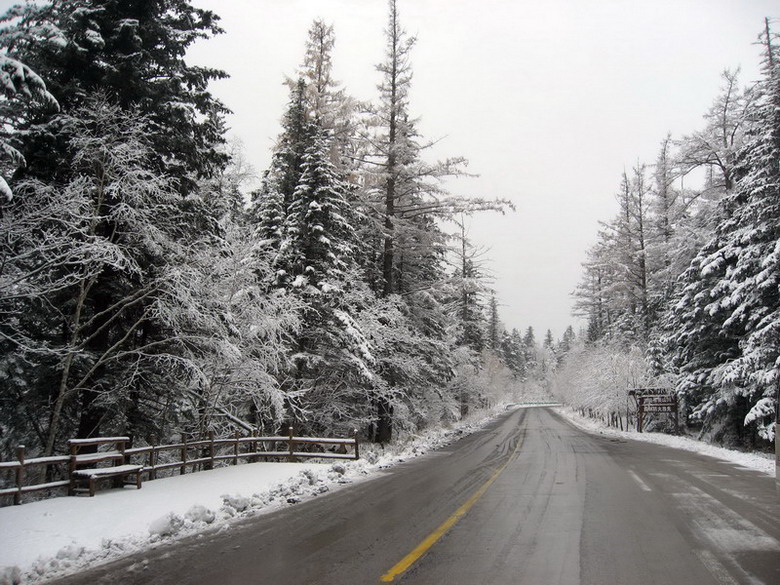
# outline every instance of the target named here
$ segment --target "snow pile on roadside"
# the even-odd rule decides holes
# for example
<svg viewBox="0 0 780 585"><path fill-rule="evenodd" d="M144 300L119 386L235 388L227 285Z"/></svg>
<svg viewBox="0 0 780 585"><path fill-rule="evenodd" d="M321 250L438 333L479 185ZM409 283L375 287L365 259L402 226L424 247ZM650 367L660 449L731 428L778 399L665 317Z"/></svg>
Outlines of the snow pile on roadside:
<svg viewBox="0 0 780 585"><path fill-rule="evenodd" d="M34 583L68 574L179 538L208 530L227 530L233 520L271 511L329 491L339 486L370 477L371 473L424 454L454 441L484 425L503 409L503 405L490 412L481 412L447 429L435 429L406 438L386 448L370 444L361 445L361 459L324 463L252 463L144 482L142 490L131 488L98 491L95 497L59 497L22 505L0 508L0 585Z"/></svg>
<svg viewBox="0 0 780 585"><path fill-rule="evenodd" d="M775 472L775 463L773 455L758 453L746 453L720 447L706 443L687 437L655 433L640 433L629 431L622 431L609 427L604 426L600 421L584 417L570 407L556 407L554 410L582 429L611 436L658 444L701 454L727 461L774 476Z"/></svg>
<svg viewBox="0 0 780 585"><path fill-rule="evenodd" d="M303 491L304 474L311 470L326 471L328 466L320 464L278 463L257 463L220 468L215 470L145 482L141 491L133 488L100 490L94 497L60 497L0 509L0 524L3 528L0 538L0 568L0 584L27 583L74 572L82 568L140 550L170 537L192 534L224 523L253 506L275 502L280 496L281 485L289 492Z"/></svg>

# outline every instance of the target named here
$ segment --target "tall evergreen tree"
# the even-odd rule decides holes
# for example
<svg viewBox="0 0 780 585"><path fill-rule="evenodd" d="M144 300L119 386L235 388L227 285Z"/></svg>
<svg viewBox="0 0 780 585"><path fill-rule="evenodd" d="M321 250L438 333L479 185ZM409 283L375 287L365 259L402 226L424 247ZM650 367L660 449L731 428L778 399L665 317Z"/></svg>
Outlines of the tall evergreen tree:
<svg viewBox="0 0 780 585"><path fill-rule="evenodd" d="M332 415L339 418L350 412L353 421L359 406L368 407L365 397L373 378L373 358L358 321L358 310L347 302L349 290L359 283L354 254L357 244L351 220L355 216L347 198L350 189L330 159L331 145L321 132L304 154L303 172L285 221L278 265L286 268L280 284L303 301L300 332L296 336L296 346L292 359L297 389L304 392L301 399L292 403L300 410L300 421L307 421L311 431L328 431L334 422Z"/></svg>
<svg viewBox="0 0 780 585"><path fill-rule="evenodd" d="M465 345L478 355L485 348L485 334L483 304L483 297L488 291L485 271L480 262L481 252L468 240L465 223L462 218L458 226L460 231L455 237L459 244L452 249L454 269L452 277L454 299L452 303L456 317L456 326L457 330L455 342L459 345Z"/></svg>
<svg viewBox="0 0 780 585"><path fill-rule="evenodd" d="M576 340L576 336L572 326L568 326L557 345L556 350L558 356L562 359L573 349Z"/></svg>
<svg viewBox="0 0 780 585"><path fill-rule="evenodd" d="M500 345L500 339L503 328L500 322L498 311L498 301L495 294L492 294L488 302L487 339L488 347L492 350L498 352Z"/></svg>
<svg viewBox="0 0 780 585"><path fill-rule="evenodd" d="M401 24L396 0L389 0L389 19L385 33L386 43L386 58L377 68L383 77L379 89L379 103L374 113L374 128L378 131L369 140L364 197L367 214L382 235L375 256L378 266L374 289L384 297L403 293L410 315L423 334L441 339L446 329L446 317L442 304L446 296L441 289L446 277L443 267L446 256L447 239L438 219L451 220L455 214L486 209L503 209L507 202L452 197L442 186L443 179L464 174L465 159L454 158L432 164L424 163L422 153L429 145L422 143L410 111L409 95L412 76L410 56L416 38L408 36ZM378 405L378 439L388 441L392 434L392 406L381 401Z"/></svg>
<svg viewBox="0 0 780 585"><path fill-rule="evenodd" d="M0 37L0 46L27 63L46 79L50 91L65 112L84 104L90 94L101 90L124 109L134 108L150 120L148 137L153 147L153 170L175 179L181 193L192 193L199 177L210 176L225 164L226 156L219 146L223 141L223 116L228 110L207 91L208 81L226 76L222 71L188 65L184 59L186 49L195 41L222 32L217 23L218 19L211 11L194 8L188 0L159 0L152 2L127 2L115 0L65 0L32 4L11 11L2 19L10 24ZM68 128L53 125L31 112L22 128L25 137L19 147L28 161L26 175L41 178L68 174L69 160L61 158Z"/></svg>
<svg viewBox="0 0 780 585"><path fill-rule="evenodd" d="M773 435L774 394L778 378L780 296L778 292L778 245L780 234L780 78L778 42L767 25L763 38L765 44L764 77L756 88L756 100L749 113L744 144L737 154L734 189L719 205L720 219L713 239L701 250L684 276L684 288L669 323L676 362L683 375L680 387L694 404L698 415L709 425L718 420L730 420L727 431L742 437L742 422L755 422L762 437L769 438Z"/></svg>
<svg viewBox="0 0 780 585"><path fill-rule="evenodd" d="M8 200L14 196L8 185L5 177L11 175L19 166L24 166L26 161L18 149L10 144L9 137L14 135L23 119L23 110L20 106L20 102L31 101L57 111L60 107L56 100L47 89L44 80L22 62L3 54L0 58L0 118L4 121L3 126L0 130L0 167L3 171L0 175L0 196Z"/></svg>
<svg viewBox="0 0 780 585"><path fill-rule="evenodd" d="M532 326L528 326L522 340L523 344L524 360L526 368L526 372L530 375L535 371L538 365L538 349L534 331Z"/></svg>
<svg viewBox="0 0 780 585"><path fill-rule="evenodd" d="M318 18L312 24L309 30L304 59L298 73L299 78L305 82L305 92L304 99L309 120L316 120L319 125L330 137L330 152L331 162L341 171L355 168L356 132L354 116L356 108L355 100L351 98L333 77L332 68L332 54L335 44L335 36L333 26L326 24ZM292 87L295 83L288 79L288 84Z"/></svg>
<svg viewBox="0 0 780 585"><path fill-rule="evenodd" d="M63 112L56 116L29 107L9 139L27 159L27 166L15 173L15 184L46 186L30 190L31 205L47 207L46 189L60 190L90 200L88 240L104 241L106 249L121 249L126 261L99 261L85 272L79 264L58 267L70 275L77 289L61 288L47 302L64 311L39 324L36 341L44 344L52 326L60 328L68 344L74 344L53 367L58 380L51 422L42 445L49 452L57 439L59 419L65 403L77 395L80 402L68 422L80 437L95 433L121 413L130 416L153 376L129 374L124 369L148 342L171 359L181 356L181 346L169 345L171 324L158 313L170 290L161 284L178 254L173 250L187 240L192 243L197 226L208 232L218 229L216 219L223 206L206 206L203 199L195 196L198 179L220 173L227 158L221 144L224 107L207 92L207 81L223 75L218 71L188 66L184 60L185 49L197 39L219 32L213 13L193 8L187 1L127 2L88 0L67 0L32 4L10 11L3 19L10 24L0 33L0 44L10 54L29 61L44 75ZM183 196L172 202L168 197L171 187ZM43 372L35 383L47 385ZM129 357L127 361L115 357L117 352ZM118 392L104 391L114 383ZM90 356L86 362L80 357L84 351ZM180 389L181 383L162 386ZM136 409L137 418L149 415Z"/></svg>
<svg viewBox="0 0 780 585"><path fill-rule="evenodd" d="M526 375L526 358L522 336L518 330L513 328L511 332L503 332L501 343L501 353L504 364L511 370L516 378L524 379Z"/></svg>
<svg viewBox="0 0 780 585"><path fill-rule="evenodd" d="M287 266L286 277L293 286L313 286L325 292L339 288L344 281L346 271L354 266L355 232L351 220L354 214L348 200L348 194L351 188L338 173L329 156L330 146L327 138L322 131L312 141L303 158L302 173L286 215L283 230L281 251L282 263Z"/></svg>

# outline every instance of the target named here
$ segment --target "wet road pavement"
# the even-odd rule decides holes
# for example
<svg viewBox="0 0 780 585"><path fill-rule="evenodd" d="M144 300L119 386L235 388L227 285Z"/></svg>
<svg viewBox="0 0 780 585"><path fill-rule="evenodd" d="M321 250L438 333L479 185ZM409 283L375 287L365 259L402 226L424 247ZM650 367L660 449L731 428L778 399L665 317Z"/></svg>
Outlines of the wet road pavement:
<svg viewBox="0 0 780 585"><path fill-rule="evenodd" d="M240 521L225 530L187 539L56 581L58 585L136 584L153 585L350 585L380 583L470 585L611 585L677 584L696 585L774 585L780 582L780 504L772 477L724 462L662 446L595 435L577 429L546 408L514 410L484 429L439 451L399 465L371 479L278 511Z"/></svg>

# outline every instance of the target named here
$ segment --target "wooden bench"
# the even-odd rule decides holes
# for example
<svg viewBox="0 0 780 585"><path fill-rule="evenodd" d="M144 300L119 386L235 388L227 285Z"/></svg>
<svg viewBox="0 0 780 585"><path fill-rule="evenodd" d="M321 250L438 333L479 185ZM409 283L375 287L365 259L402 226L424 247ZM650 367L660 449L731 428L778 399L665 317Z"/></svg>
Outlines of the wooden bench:
<svg viewBox="0 0 780 585"><path fill-rule="evenodd" d="M75 495L79 493L87 493L94 497L96 480L107 478L123 478L123 485L134 485L140 490L142 486L141 474L144 470L142 465L125 464L125 449L130 437L96 437L87 439L70 439L68 443L70 453L69 470L70 485L69 490L69 495ZM79 453L83 447L94 447L96 451L85 453ZM86 487L79 486L85 483Z"/></svg>

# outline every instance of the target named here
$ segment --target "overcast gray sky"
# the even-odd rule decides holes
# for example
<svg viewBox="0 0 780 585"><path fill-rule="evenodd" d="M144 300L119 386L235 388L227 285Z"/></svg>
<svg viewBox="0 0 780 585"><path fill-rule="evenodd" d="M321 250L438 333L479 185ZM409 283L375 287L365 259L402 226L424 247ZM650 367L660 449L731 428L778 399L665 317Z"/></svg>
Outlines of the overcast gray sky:
<svg viewBox="0 0 780 585"><path fill-rule="evenodd" d="M430 157L465 156L479 178L459 180L451 188L458 193L512 199L518 210L503 217L496 214L478 216L471 221L471 238L489 250L503 321L508 328L533 326L539 339L548 327L558 337L571 322L571 293L578 283L586 249L595 242L599 220L609 220L616 212L615 194L622 171L640 160L651 164L667 131L678 137L695 129L718 92L723 68L741 66L743 83L757 79L760 48L754 45L765 16L780 16L777 0L399 0L400 17L406 30L419 38L412 55L414 73L411 113L422 118L418 128L427 139L443 138ZM225 34L192 48L189 61L223 68L232 78L214 83L213 92L235 113L228 119L232 134L243 141L248 158L259 172L266 168L288 96L283 77L294 73L302 60L307 32L312 20L320 17L335 27L334 73L350 93L360 99L375 99L380 76L374 66L383 60L387 0L192 0L196 6L212 9L221 16Z"/></svg>

